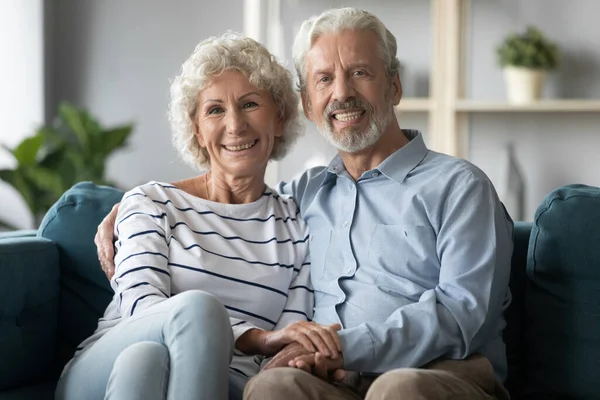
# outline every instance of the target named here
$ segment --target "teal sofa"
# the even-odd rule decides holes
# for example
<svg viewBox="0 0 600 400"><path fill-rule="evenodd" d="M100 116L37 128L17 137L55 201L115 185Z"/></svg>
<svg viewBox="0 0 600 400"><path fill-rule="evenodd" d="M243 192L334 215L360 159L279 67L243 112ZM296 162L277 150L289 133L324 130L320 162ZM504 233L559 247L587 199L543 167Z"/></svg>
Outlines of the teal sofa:
<svg viewBox="0 0 600 400"><path fill-rule="evenodd" d="M515 222L513 263L511 273L512 303L506 314L507 324L505 335L509 365L509 376L506 383L514 399L600 399L600 189L581 185L569 185L558 189L549 194L537 210L533 223ZM93 238L98 224L122 195L121 191L88 183L80 183L65 193L47 214L38 230L3 234L0 241L0 400L19 400L52 399L55 385L62 368L78 344L95 329L97 320L112 297L111 289L98 263Z"/></svg>

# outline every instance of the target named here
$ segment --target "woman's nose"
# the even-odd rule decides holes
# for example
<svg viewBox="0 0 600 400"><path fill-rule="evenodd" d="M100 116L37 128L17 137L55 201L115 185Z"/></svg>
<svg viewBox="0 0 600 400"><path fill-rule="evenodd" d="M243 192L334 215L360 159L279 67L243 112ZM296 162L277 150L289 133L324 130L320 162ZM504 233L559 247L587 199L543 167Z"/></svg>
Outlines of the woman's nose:
<svg viewBox="0 0 600 400"><path fill-rule="evenodd" d="M226 128L228 134L239 135L244 133L247 129L247 122L242 112L238 110L234 110L229 113L227 117Z"/></svg>

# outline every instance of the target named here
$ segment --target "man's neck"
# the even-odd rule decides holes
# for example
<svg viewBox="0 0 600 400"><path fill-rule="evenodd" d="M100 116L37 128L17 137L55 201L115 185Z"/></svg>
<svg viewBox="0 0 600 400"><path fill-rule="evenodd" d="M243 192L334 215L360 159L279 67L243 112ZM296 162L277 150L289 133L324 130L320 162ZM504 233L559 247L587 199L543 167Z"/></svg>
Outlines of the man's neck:
<svg viewBox="0 0 600 400"><path fill-rule="evenodd" d="M358 152L350 153L339 151L341 157L346 170L356 182L361 177L364 172L374 169L393 153L405 145L410 141L400 128L395 120L392 127L391 125L374 146Z"/></svg>

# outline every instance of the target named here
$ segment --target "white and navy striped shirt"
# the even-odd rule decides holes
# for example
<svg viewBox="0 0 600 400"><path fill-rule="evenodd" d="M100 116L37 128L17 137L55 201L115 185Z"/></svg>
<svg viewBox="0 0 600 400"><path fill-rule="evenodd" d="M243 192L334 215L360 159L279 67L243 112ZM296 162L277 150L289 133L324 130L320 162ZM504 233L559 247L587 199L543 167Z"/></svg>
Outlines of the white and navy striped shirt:
<svg viewBox="0 0 600 400"><path fill-rule="evenodd" d="M221 204L196 197L168 184L151 181L126 193L119 208L115 230L118 237L115 274L111 281L115 294L94 334L81 344L80 349L89 346L118 323L155 304L184 291L195 289L206 291L216 296L228 310L235 341L250 328L269 330L280 329L294 321L311 319L313 310L313 292L310 285L308 251L308 232L306 224L298 215L299 211L294 201L280 196L269 189L257 201L247 204ZM231 368L250 377L259 371L258 361L235 350Z"/></svg>

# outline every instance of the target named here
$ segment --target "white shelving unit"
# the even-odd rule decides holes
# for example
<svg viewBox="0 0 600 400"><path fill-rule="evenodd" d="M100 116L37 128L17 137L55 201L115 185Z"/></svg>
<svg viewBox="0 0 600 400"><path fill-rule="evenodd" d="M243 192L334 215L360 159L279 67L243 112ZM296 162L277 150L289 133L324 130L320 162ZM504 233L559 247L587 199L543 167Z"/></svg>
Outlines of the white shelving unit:
<svg viewBox="0 0 600 400"><path fill-rule="evenodd" d="M516 105L502 102L484 101L456 100L455 109L458 112L600 112L600 100L542 100L534 103L522 105Z"/></svg>
<svg viewBox="0 0 600 400"><path fill-rule="evenodd" d="M600 100L570 99L542 100L533 104L516 105L505 102L471 100L465 98L465 78L466 46L470 20L471 0L431 0L433 49L432 64L430 71L430 99L403 99L397 108L401 112L428 112L429 122L428 137L432 140L428 144L432 149L461 157L468 157L469 130L468 129L469 117L471 113L500 113L589 112L600 112Z"/></svg>
<svg viewBox="0 0 600 400"><path fill-rule="evenodd" d="M407 111L412 112L427 112L431 111L434 107L434 103L428 98L406 98L402 99L398 106L396 106L396 111L399 112Z"/></svg>

